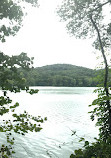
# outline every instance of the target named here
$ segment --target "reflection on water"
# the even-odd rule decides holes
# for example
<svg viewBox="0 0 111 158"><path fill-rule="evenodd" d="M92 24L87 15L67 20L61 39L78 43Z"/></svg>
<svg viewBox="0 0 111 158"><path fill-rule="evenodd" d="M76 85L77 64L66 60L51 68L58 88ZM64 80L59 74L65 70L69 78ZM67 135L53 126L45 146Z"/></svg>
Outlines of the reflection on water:
<svg viewBox="0 0 111 158"><path fill-rule="evenodd" d="M23 158L21 157L28 158L50 158L48 157L57 158L68 158L69 156L73 151L75 149L81 146L82 144L78 142L79 137L86 137L87 140L93 140L93 137L97 136L97 130L95 127L94 122L91 121L90 118L89 114L87 112L91 110L88 106L92 101L95 97L95 94L92 93L95 88L79 88L73 87L73 88L54 87L36 87L39 89L39 93L32 96L23 92L19 94L10 94L11 97L13 97L14 101L18 101L21 105L18 111L23 111L21 110L26 109L29 113L35 115L33 116L37 116L40 115L44 117L47 116L48 119L49 120L42 125L43 128L41 132L37 133L28 133L25 137L21 136L15 135L16 139L16 146L17 158ZM72 135L72 131L76 131L78 137L74 136L70 136Z"/></svg>

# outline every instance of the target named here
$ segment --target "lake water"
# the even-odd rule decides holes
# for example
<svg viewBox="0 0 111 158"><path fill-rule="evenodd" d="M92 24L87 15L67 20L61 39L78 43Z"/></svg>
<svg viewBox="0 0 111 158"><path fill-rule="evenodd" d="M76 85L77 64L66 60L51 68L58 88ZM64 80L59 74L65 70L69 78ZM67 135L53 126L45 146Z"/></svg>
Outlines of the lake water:
<svg viewBox="0 0 111 158"><path fill-rule="evenodd" d="M82 143L78 142L80 136L81 137L85 137L87 141L88 140L93 141L93 137L96 137L98 133L98 129L95 126L95 122L90 121L90 115L87 113L92 109L87 106L92 102L95 97L96 99L96 94L92 93L95 88L87 87L80 87L82 88L76 87L40 87L35 87L39 89L39 93L38 94L30 95L23 92L16 94L10 94L10 97L12 97L14 101L18 101L20 104L18 111L24 111L24 109L34 116L39 116L46 117L49 119L44 123L42 125L43 129L39 132L35 133L36 132L26 134L26 136L15 135L16 141L15 143L16 157L19 158L69 158L70 154L73 153L74 149L76 149L82 146ZM72 131L76 131L77 136L72 136ZM2 136L0 139L2 140L3 138Z"/></svg>

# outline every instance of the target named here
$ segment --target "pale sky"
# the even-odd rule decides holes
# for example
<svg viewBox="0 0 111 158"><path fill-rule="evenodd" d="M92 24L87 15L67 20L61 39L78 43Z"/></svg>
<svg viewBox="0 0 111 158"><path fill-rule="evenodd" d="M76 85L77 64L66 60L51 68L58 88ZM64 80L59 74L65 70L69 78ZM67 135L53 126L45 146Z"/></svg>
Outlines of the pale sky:
<svg viewBox="0 0 111 158"><path fill-rule="evenodd" d="M7 42L3 44L1 44L1 51L9 55L15 54L19 54L22 52L26 52L30 57L34 57L34 65L35 67L47 65L60 63L63 64L69 64L91 68L95 68L97 64L96 55L92 52L94 51L91 45L91 41L89 40L78 40L68 34L66 29L65 27L65 23L61 22L55 10L60 1L61 0L40 0L40 7L38 8L33 8L29 7L28 10L28 14L25 18L23 24L24 24L20 31L19 32L15 37L8 37Z"/></svg>

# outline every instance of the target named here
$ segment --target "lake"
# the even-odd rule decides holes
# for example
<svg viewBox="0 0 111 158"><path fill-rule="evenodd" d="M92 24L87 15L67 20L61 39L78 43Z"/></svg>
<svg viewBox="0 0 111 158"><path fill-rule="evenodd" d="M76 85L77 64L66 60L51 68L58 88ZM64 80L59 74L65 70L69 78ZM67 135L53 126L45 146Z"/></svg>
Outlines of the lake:
<svg viewBox="0 0 111 158"><path fill-rule="evenodd" d="M77 149L83 145L83 143L77 141L81 138L79 137L84 137L87 139L85 140L93 141L93 138L97 136L98 132L97 126L96 128L95 126L95 122L90 121L90 114L88 114L88 110L89 111L92 109L87 106L96 98L96 94L93 93L94 87L35 87L39 90L38 94L31 95L24 92L23 92L16 94L10 94L10 97L13 98L14 102L17 101L20 103L20 107L18 109L19 113L20 112L24 111L24 109L34 116L38 116L47 117L48 120L44 123L42 125L43 129L40 132L36 133L35 132L26 134L26 136L15 135L16 140L15 145L16 143L15 151L16 149L16 157L19 158L69 158L70 154L76 149ZM73 135L72 137L72 131L76 131L77 136ZM3 136L0 139L3 140Z"/></svg>

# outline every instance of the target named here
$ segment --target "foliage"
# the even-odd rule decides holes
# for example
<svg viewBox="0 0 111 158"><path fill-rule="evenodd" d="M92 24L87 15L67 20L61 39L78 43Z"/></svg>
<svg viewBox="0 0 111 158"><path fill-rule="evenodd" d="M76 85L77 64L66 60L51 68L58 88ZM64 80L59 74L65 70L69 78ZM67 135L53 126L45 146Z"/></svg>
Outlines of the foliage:
<svg viewBox="0 0 111 158"><path fill-rule="evenodd" d="M110 48L111 38L111 18L110 14L111 14L110 10L111 0L105 0L107 1L101 0L64 0L61 6L58 10L58 13L62 20L66 21L67 25L68 32L75 36L77 38L83 38L90 37L94 39L93 46L101 52L104 62L105 67L104 72L102 79L102 87L104 87L97 90L98 94L98 98L94 100L91 106L95 106L95 108L90 112L91 114L91 118L93 121L95 117L97 117L97 121L96 125L100 127L99 129L100 133L99 134L99 138L96 142L91 145L87 144L83 150L82 149L76 150L74 156L72 153L71 158L75 157L84 158L101 158L105 157L106 158L110 158L111 156L111 151L110 153L111 145L111 138L110 140L111 134L111 97L110 90L108 82L108 78L109 70L108 63L105 52L107 51L108 52ZM109 12L105 12L106 8L108 10L109 8ZM96 38L95 40L95 36L96 34Z"/></svg>
<svg viewBox="0 0 111 158"><path fill-rule="evenodd" d="M27 57L26 53L21 53L20 55L11 57L7 55L6 55L2 52L0 52L0 104L0 131L1 133L5 133L7 142L8 143L4 144L0 143L0 156L1 158L5 158L12 157L12 156L15 152L14 151L14 141L13 132L19 134L25 135L29 131L34 132L32 131L39 132L42 128L40 124L47 120L47 118L35 117L29 114L25 111L22 113L16 113L17 106L18 107L19 107L19 103L17 102L12 104L12 100L8 95L9 91L15 93L20 92L23 90L27 92L28 93L33 94L38 92L38 90L30 89L29 90L29 86L27 83L25 78L22 73L22 72L18 71L20 67L21 68L29 71L32 66L33 62L33 58L31 58ZM0 20L1 24L0 29L0 40L1 42L5 42L7 37L11 35L16 35L16 34L22 26L22 22L25 15L24 10L24 4L28 3L32 5L33 6L37 6L38 2L38 0L15 0L17 1L11 0L1 0L0 3Z"/></svg>
<svg viewBox="0 0 111 158"><path fill-rule="evenodd" d="M64 22L65 21L66 21L66 25L68 32L75 36L77 38L79 38L94 37L97 33L93 25L91 20L91 16L92 16L94 21L96 22L97 26L100 31L102 40L103 47L107 48L110 47L111 39L111 31L110 14L110 8L108 13L109 14L105 14L103 7L105 6L109 6L109 9L110 7L111 2L110 0L106 0L104 3L104 0L82 0L64 0L62 4L58 10L58 14ZM98 40L98 38L94 39L94 43L93 43L96 49L100 50L100 44ZM107 18L107 23L106 20L106 16ZM105 9L107 9L106 7Z"/></svg>
<svg viewBox="0 0 111 158"><path fill-rule="evenodd" d="M1 42L5 42L6 41L6 37L11 35L15 36L16 34L20 29L22 25L23 17L25 16L23 8L23 3L22 6L21 7L21 3L26 2L34 6L38 6L37 5L38 0L15 0L17 1L11 0L2 0L4 1L0 1L0 20L1 24L0 29L0 40Z"/></svg>
<svg viewBox="0 0 111 158"><path fill-rule="evenodd" d="M0 56L1 56L0 61L0 69L1 79L0 86L2 94L0 98L0 113L1 119L4 118L1 122L0 127L0 132L6 133L6 135L7 143L11 145L7 146L9 145L2 144L0 151L0 156L3 157L7 157L14 153L13 147L12 147L14 144L14 138L12 135L13 132L24 135L29 131L33 132L32 131L38 132L42 129L40 123L43 123L46 118L42 119L41 117L35 117L31 115L29 115L25 110L24 112L19 114L17 113L16 112L16 108L19 107L19 103L17 101L13 106L11 98L9 98L8 93L8 91L15 92L13 93L21 92L21 90L25 90L28 93L33 94L38 92L38 90L30 89L29 90L29 86L26 83L26 79L24 78L22 73L18 71L18 67L21 67L27 70L30 70L30 68L33 62L25 53L21 53L19 56L15 56L9 57L8 55L4 55L1 51ZM8 119L4 119L5 115L6 115Z"/></svg>
<svg viewBox="0 0 111 158"><path fill-rule="evenodd" d="M103 89L99 89L98 92L98 97L97 99L93 101L92 105L96 105L96 107L91 113L91 118L93 121L95 115L98 117L97 124L100 128L100 136L104 138L105 139L107 139L111 133L111 110L110 101L111 97L109 92L108 83L108 72L109 74L107 59L105 53L105 49L109 48L110 44L111 35L110 32L110 23L108 23L104 24L105 17L104 12L103 6L110 5L111 1L105 1L107 2L97 0L93 1L87 0L65 0L62 5L58 12L58 13L62 19L68 22L67 26L69 31L70 32L75 36L80 38L84 37L85 39L90 33L91 37L92 37L96 35L97 33L97 39L94 43L96 49L100 50L104 60L105 70L104 68L104 73L102 78L102 82ZM110 12L108 15L109 16Z"/></svg>
<svg viewBox="0 0 111 158"><path fill-rule="evenodd" d="M111 138L108 138L107 142L101 141L100 139L96 139L96 142L91 144L90 145L88 141L85 141L85 144L83 148L81 149L75 150L75 153L70 155L70 158L110 158L111 156Z"/></svg>
<svg viewBox="0 0 111 158"><path fill-rule="evenodd" d="M27 80L28 84L31 86L56 86L73 87L91 87L91 86L93 87L97 85L99 83L97 79L96 78L97 75L99 75L99 71L94 70L82 67L72 65L64 64L54 64L56 65L51 65L35 68L31 71L28 74L26 71L20 70L24 75Z"/></svg>
<svg viewBox="0 0 111 158"><path fill-rule="evenodd" d="M106 93L104 89L105 88L100 88L94 91L97 92L98 92L98 98L93 101L91 106L95 106L95 108L90 112L88 113L91 113L91 120L93 121L95 117L97 117L97 121L96 126L97 126L101 127L99 129L100 132L99 135L101 139L105 141L109 137L110 133L110 122L109 124L110 120L110 118L109 114L110 116L109 110L110 112L109 106L108 108L107 103L110 99L111 101L111 94L109 94L109 98L107 95L106 97Z"/></svg>
<svg viewBox="0 0 111 158"><path fill-rule="evenodd" d="M110 116L109 116L111 111L110 110L108 106L107 107L108 103L107 103L110 99L111 101L111 94L109 94L109 97L107 96L104 88L99 88L95 90L95 93L98 93L98 98L94 100L90 106L94 106L94 109L88 113L91 113L91 118L92 122L96 117L97 119L96 127L97 126L99 126L99 139L95 138L96 142L95 142L91 144L87 141L84 140L84 138L80 140L85 141L84 146L83 148L77 150L76 149L74 154L71 154L70 158L104 158L110 158L111 156L111 146L110 127Z"/></svg>

